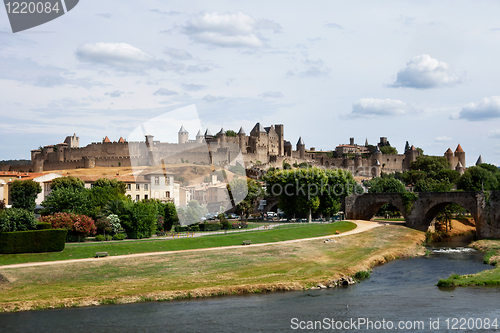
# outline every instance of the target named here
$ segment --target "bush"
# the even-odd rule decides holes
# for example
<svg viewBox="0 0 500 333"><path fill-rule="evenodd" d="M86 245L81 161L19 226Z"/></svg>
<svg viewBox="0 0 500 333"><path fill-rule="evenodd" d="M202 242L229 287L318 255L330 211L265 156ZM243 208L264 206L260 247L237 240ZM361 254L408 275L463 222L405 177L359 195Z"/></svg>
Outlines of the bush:
<svg viewBox="0 0 500 333"><path fill-rule="evenodd" d="M239 229L248 228L248 224L245 222L242 222L238 223L233 223L232 225L232 229Z"/></svg>
<svg viewBox="0 0 500 333"><path fill-rule="evenodd" d="M190 230L195 232L200 231L200 229L199 225L192 225L191 227L190 225Z"/></svg>
<svg viewBox="0 0 500 333"><path fill-rule="evenodd" d="M369 278L370 274L370 272L368 271L358 271L354 276L354 278L359 280Z"/></svg>
<svg viewBox="0 0 500 333"><path fill-rule="evenodd" d="M110 241L114 238L110 235L104 235L98 234L100 235L96 235L95 240L98 241Z"/></svg>
<svg viewBox="0 0 500 333"><path fill-rule="evenodd" d="M200 231L216 231L221 229L221 227L220 223L212 223L204 222L203 224L199 224Z"/></svg>
<svg viewBox="0 0 500 333"><path fill-rule="evenodd" d="M44 216L40 218L40 222L45 222L51 224L53 229L65 229L70 232L75 233L79 236L85 236L92 235L96 233L96 227L94 221L90 217L83 215L78 215L71 213L57 213L53 215Z"/></svg>
<svg viewBox="0 0 500 333"><path fill-rule="evenodd" d="M0 254L26 253L56 252L64 250L67 230L55 230L52 229L48 230L36 230L12 232L4 232L0 233Z"/></svg>
<svg viewBox="0 0 500 333"><path fill-rule="evenodd" d="M50 223L44 222L40 222L36 225L36 229L39 230L52 229L52 225Z"/></svg>
<svg viewBox="0 0 500 333"><path fill-rule="evenodd" d="M124 240L126 236L126 235L122 233L118 233L112 236L113 240Z"/></svg>
<svg viewBox="0 0 500 333"><path fill-rule="evenodd" d="M157 222L157 213L156 204L153 202L124 202L123 213L120 217L121 224L127 233L128 238L134 238L138 239L150 237L156 232Z"/></svg>
<svg viewBox="0 0 500 333"><path fill-rule="evenodd" d="M35 218L34 213L20 208L11 208L0 211L0 232L6 232L23 231L32 230L36 229L37 222Z"/></svg>

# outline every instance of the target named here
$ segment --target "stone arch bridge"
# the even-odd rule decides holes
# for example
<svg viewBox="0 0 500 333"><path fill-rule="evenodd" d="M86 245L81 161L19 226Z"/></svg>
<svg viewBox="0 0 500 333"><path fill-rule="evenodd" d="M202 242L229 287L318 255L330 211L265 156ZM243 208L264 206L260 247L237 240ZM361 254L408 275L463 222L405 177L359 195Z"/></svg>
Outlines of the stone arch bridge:
<svg viewBox="0 0 500 333"><path fill-rule="evenodd" d="M380 207L387 203L391 203L400 210L406 221L406 226L422 231L426 231L430 224L441 210L451 203L457 204L463 207L473 216L476 226L476 234L478 238L500 238L500 191L482 192L466 192L455 191L451 192L427 192L415 193L419 197L414 201L404 201L400 193L367 193L360 195L353 195L345 198L345 205L344 209L347 219L369 220L373 217Z"/></svg>

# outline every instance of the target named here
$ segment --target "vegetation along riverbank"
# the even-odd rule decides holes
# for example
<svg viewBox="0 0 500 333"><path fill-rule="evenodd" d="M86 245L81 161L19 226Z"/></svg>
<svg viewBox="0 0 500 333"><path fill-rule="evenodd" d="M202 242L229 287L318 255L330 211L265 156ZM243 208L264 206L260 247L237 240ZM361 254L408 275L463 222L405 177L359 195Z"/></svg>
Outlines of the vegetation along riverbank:
<svg viewBox="0 0 500 333"><path fill-rule="evenodd" d="M153 255L145 257L128 258L87 262L71 262L56 265L10 268L0 266L0 311L17 311L64 307L127 303L151 300L165 300L281 290L301 290L347 275L354 276L356 272L369 270L373 266L398 258L425 254L425 250L421 245L425 238L424 233L401 226L385 225L361 233L343 236L325 243L323 238L298 242L279 243L262 246L243 246L235 248L208 251L186 252Z"/></svg>
<svg viewBox="0 0 500 333"><path fill-rule="evenodd" d="M446 279L441 279L437 284L438 286L443 287L466 286L500 286L500 267L498 264L500 261L500 240L480 240L470 244L470 246L485 253L484 258L484 263L487 264L494 265L496 268L487 270L474 274L463 275L453 274Z"/></svg>

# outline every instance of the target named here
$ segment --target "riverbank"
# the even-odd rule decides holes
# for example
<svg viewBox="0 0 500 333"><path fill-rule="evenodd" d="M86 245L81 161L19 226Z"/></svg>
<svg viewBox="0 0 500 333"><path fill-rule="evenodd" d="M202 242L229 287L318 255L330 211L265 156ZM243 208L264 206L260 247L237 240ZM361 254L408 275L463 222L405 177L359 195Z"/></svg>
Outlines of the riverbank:
<svg viewBox="0 0 500 333"><path fill-rule="evenodd" d="M0 267L0 273L5 281L0 283L0 310L5 312L105 304L118 304L154 300L165 300L284 290L301 290L346 275L350 275L397 258L423 255L425 250L421 245L425 237L424 233L401 226L386 225L360 233L336 238L328 243L321 239L217 250L162 254L119 259L87 262L73 262L62 265L22 267Z"/></svg>
<svg viewBox="0 0 500 333"><path fill-rule="evenodd" d="M470 244L470 247L485 253L484 260L484 264L494 265L496 268L483 271L475 274L461 275L453 274L448 278L439 280L437 285L441 287L470 286L500 286L500 267L498 264L500 261L500 240L479 240Z"/></svg>

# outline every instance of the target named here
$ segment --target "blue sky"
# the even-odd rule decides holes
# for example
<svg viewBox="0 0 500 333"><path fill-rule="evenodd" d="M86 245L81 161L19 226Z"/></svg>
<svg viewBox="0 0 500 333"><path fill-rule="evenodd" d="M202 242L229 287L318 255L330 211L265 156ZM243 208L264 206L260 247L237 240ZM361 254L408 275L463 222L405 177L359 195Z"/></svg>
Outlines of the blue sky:
<svg viewBox="0 0 500 333"><path fill-rule="evenodd" d="M467 164L473 165L481 153L486 162L500 165L500 87L497 82L500 72L500 23L497 16L500 4L493 1L225 1L107 1L83 0L70 12L55 20L24 32L12 34L5 10L0 10L0 159L29 158L31 148L62 142L67 135L78 134L82 145L108 137L112 140L128 136L133 129L153 118L182 107L195 105L203 127L209 127L213 134L221 128L238 130L242 125L247 134L258 120L266 126L278 123L285 124L285 138L294 144L301 135L307 148L331 149L355 136L356 143L375 143L384 135L402 153L406 141L424 149L427 154L442 155L448 147L455 149L459 142L466 152ZM198 130L185 125L198 122L187 118L184 125L193 138Z"/></svg>

